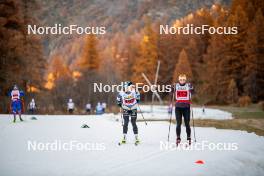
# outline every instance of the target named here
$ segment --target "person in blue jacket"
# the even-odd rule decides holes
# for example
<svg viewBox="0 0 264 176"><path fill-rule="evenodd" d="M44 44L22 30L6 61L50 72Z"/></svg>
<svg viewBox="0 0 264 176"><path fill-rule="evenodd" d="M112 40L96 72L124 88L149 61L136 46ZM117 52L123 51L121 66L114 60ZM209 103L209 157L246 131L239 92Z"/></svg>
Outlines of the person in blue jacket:
<svg viewBox="0 0 264 176"><path fill-rule="evenodd" d="M14 116L13 123L17 122L16 121L16 114L19 114L19 117L20 121L24 121L23 120L21 116L22 110L22 103L21 99L24 95L24 92L19 90L17 86L18 85L14 85L13 89L10 93L9 95L11 98L11 109Z"/></svg>
<svg viewBox="0 0 264 176"><path fill-rule="evenodd" d="M101 103L99 101L95 109L96 111L96 115L100 115L104 113L103 111L103 107Z"/></svg>

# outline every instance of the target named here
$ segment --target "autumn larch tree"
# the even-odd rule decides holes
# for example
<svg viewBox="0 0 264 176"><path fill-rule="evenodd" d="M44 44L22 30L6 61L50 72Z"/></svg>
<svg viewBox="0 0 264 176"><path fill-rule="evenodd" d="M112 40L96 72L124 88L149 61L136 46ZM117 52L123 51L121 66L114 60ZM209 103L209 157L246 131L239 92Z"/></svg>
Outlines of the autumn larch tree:
<svg viewBox="0 0 264 176"><path fill-rule="evenodd" d="M252 21L250 26L247 32L247 37L245 53L246 53L247 57L245 60L245 68L243 78L244 90L244 94L250 96L250 97L254 103L258 100L264 99L264 94L262 89L264 86L264 52L263 54L264 48L264 19L261 10L259 9L256 13L254 20Z"/></svg>
<svg viewBox="0 0 264 176"><path fill-rule="evenodd" d="M133 74L132 78L134 82L145 82L141 74L143 73L149 78L151 82L153 82L155 74L155 69L156 69L158 53L157 50L157 35L152 29L150 24L148 23L145 27L141 41L140 46L139 58L135 59L135 61L133 67Z"/></svg>
<svg viewBox="0 0 264 176"><path fill-rule="evenodd" d="M228 88L227 91L228 89L226 96L227 102L231 104L236 103L238 99L238 91L235 80L233 79L232 78L229 82Z"/></svg>
<svg viewBox="0 0 264 176"><path fill-rule="evenodd" d="M248 25L248 20L245 12L239 5L235 10L234 14L231 13L227 20L226 26L234 26L238 27L238 33L233 35L225 35L224 38L223 43L225 44L222 55L220 56L222 57L218 64L219 64L219 70L218 78L220 86L218 87L219 91L218 97L219 101L223 101L224 102L226 101L224 96L221 96L227 94L229 82L229 80L234 79L237 84L238 91L238 95L241 96L243 92L242 77L245 66L244 61L246 57L245 50L245 46L246 32Z"/></svg>
<svg viewBox="0 0 264 176"><path fill-rule="evenodd" d="M97 40L95 35L87 35L87 36L85 40L83 51L81 58L78 65L80 67L81 71L88 71L86 70L93 71L98 71L99 67L99 63L100 63L98 54L97 49Z"/></svg>
<svg viewBox="0 0 264 176"><path fill-rule="evenodd" d="M29 35L28 36L26 26L31 23L38 24L38 21L28 14L30 9L34 7L37 3L32 1L26 1L4 0L0 2L0 16L1 20L0 25L0 92L0 99L3 100L0 104L0 111L2 112L6 110L9 105L7 95L10 90L14 84L18 85L20 89L24 90L26 93L26 100L29 96L28 91L31 91L32 89L28 89L29 86L33 86L38 89L42 88L44 81L43 82L46 65L46 60L43 54L42 39L38 36L33 35Z"/></svg>
<svg viewBox="0 0 264 176"><path fill-rule="evenodd" d="M178 76L181 74L186 74L188 79L188 80L192 80L193 76L193 75L190 63L186 52L185 49L181 49L183 50L180 52L178 61L175 67L174 73L173 80L175 83L178 79Z"/></svg>

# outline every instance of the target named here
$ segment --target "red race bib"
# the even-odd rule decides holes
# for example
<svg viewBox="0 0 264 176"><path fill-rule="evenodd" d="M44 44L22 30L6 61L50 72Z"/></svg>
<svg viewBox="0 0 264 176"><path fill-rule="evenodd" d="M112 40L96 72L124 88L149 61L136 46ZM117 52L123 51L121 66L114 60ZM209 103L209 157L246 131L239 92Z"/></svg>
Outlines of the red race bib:
<svg viewBox="0 0 264 176"><path fill-rule="evenodd" d="M126 100L125 98L125 103L128 104L134 103L135 99L133 98L134 99Z"/></svg>
<svg viewBox="0 0 264 176"><path fill-rule="evenodd" d="M177 90L177 97L180 98L187 98L188 94L189 93L185 90Z"/></svg>

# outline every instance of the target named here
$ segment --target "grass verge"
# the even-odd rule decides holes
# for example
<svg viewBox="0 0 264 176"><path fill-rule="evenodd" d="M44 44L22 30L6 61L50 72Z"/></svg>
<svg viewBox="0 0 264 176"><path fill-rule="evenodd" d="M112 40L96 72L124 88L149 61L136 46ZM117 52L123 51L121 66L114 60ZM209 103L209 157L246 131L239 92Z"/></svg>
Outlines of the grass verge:
<svg viewBox="0 0 264 176"><path fill-rule="evenodd" d="M200 119L196 119L195 122L195 126L198 127L214 127L220 129L226 129L241 130L249 132L253 132L258 135L263 136L264 136L264 112L258 104L253 104L252 106L246 107L225 106L210 106L210 108L214 108L219 109L230 112L233 115L234 119L228 120L221 120L203 119L205 120ZM152 119L154 120L147 120L150 121L169 121L167 120L156 120ZM175 125L175 116L172 121ZM192 119L191 121L191 126L192 124Z"/></svg>

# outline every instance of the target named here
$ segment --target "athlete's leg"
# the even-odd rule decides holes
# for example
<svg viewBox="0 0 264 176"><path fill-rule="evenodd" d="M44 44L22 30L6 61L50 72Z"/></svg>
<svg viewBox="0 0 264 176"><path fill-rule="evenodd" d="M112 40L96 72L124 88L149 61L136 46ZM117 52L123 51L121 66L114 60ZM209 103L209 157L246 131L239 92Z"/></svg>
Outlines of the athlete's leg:
<svg viewBox="0 0 264 176"><path fill-rule="evenodd" d="M11 107L13 115L13 121L15 124L16 120L16 114L17 110L16 103L14 100L11 104Z"/></svg>
<svg viewBox="0 0 264 176"><path fill-rule="evenodd" d="M23 121L22 116L21 118L22 110L22 103L23 102L19 101L17 103L17 113L18 111L20 121Z"/></svg>
<svg viewBox="0 0 264 176"><path fill-rule="evenodd" d="M131 122L133 127L133 131L136 136L138 133L138 128L136 123L137 117L137 110L132 110L131 113Z"/></svg>
<svg viewBox="0 0 264 176"><path fill-rule="evenodd" d="M177 138L180 138L181 134L181 130L182 118L182 108L176 107L175 109L176 121L177 123L176 128L176 132Z"/></svg>
<svg viewBox="0 0 264 176"><path fill-rule="evenodd" d="M191 135L190 120L190 107L185 107L187 108L183 108L183 112L184 122L186 127L187 139L190 139Z"/></svg>
<svg viewBox="0 0 264 176"><path fill-rule="evenodd" d="M15 124L16 120L16 113L13 112L13 121Z"/></svg>
<svg viewBox="0 0 264 176"><path fill-rule="evenodd" d="M128 130L129 116L129 114L127 110L123 110L123 118L124 122L123 129L123 134L126 135Z"/></svg>

